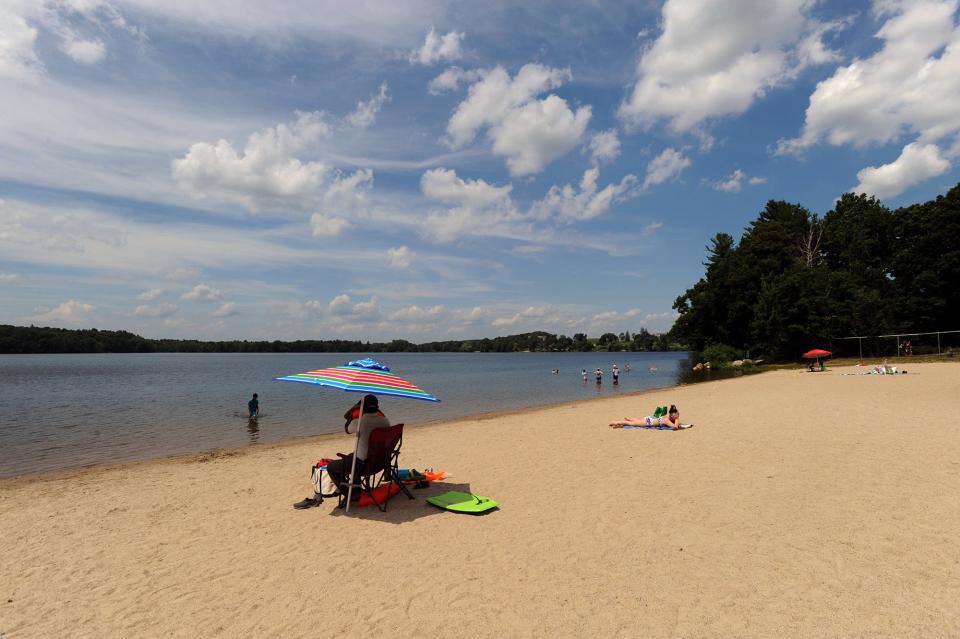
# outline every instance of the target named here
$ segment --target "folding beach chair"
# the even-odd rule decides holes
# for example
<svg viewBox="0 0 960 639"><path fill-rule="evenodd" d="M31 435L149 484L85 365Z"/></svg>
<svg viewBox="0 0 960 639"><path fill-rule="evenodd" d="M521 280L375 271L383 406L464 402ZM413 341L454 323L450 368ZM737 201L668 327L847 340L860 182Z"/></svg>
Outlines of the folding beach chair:
<svg viewBox="0 0 960 639"><path fill-rule="evenodd" d="M390 484L396 484L409 499L415 499L398 477L398 460L402 444L403 424L398 424L390 427L378 428L369 432L367 458L362 465L358 464L356 471L356 478L348 477L340 489L339 507L345 506L350 482L354 484L354 491L360 490L361 494L366 493L382 512L386 512L388 501L391 495ZM382 486L386 486L386 492L376 490ZM377 492L382 492L380 498L377 497Z"/></svg>

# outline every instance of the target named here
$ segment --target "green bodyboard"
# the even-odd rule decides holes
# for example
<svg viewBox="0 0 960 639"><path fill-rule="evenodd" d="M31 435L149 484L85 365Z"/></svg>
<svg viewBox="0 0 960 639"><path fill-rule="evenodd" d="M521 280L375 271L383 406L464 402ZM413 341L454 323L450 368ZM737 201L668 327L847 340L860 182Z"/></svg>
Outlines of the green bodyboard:
<svg viewBox="0 0 960 639"><path fill-rule="evenodd" d="M498 502L489 498L464 492L450 491L441 495L430 497L425 500L435 506L455 512L474 514L480 514L498 507Z"/></svg>

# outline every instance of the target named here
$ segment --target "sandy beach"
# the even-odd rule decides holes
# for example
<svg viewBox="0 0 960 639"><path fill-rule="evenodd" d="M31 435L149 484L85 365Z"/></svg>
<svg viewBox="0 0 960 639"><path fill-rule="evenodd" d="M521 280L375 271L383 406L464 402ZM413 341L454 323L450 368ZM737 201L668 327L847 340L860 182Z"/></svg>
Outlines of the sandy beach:
<svg viewBox="0 0 960 639"><path fill-rule="evenodd" d="M446 469L449 480L392 500L386 515L367 507L346 515L331 502L299 512L290 506L309 493L309 463L352 447L348 435L328 436L279 445L0 481L0 637L421 637L858 637L960 637L960 365L912 364L908 376L844 376L855 368L813 374L790 370L510 414L406 429L401 467ZM610 419L643 414L664 403L675 403L694 428L680 432L609 429ZM422 498L452 489L468 490L500 500L501 510L479 517L441 512ZM392 421L404 421L401 402L390 403Z"/></svg>

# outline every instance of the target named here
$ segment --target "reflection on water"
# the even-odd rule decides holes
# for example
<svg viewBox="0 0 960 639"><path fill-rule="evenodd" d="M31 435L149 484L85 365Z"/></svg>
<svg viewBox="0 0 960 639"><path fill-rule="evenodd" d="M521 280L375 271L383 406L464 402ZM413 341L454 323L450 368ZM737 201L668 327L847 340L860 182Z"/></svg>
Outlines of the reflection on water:
<svg viewBox="0 0 960 639"><path fill-rule="evenodd" d="M289 438L342 431L342 413L356 398L336 390L306 385L274 382L275 377L341 364L370 353L354 354L156 354L26 355L0 356L0 477L100 463L110 463L283 440ZM439 404L381 397L381 407L394 422L416 423L638 391L647 388L669 386L689 377L685 353L399 353L372 355L443 401ZM253 392L258 393L263 411L259 420L249 420L245 405ZM612 365L621 368L620 385L612 385ZM593 371L599 367L605 372L602 385L594 384ZM590 374L587 384L580 378L583 368Z"/></svg>
<svg viewBox="0 0 960 639"><path fill-rule="evenodd" d="M256 417L252 417L248 419L247 430L249 435L250 443L254 444L258 443L260 430L259 427L259 421Z"/></svg>

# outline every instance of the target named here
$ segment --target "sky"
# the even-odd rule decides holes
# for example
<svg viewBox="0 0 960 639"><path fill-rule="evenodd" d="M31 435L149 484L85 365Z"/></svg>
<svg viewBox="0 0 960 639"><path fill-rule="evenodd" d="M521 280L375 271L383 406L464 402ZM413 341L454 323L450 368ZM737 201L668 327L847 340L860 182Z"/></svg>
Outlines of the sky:
<svg viewBox="0 0 960 639"><path fill-rule="evenodd" d="M869 1L743 0L448 2L188 0L0 0L0 324L131 330L148 337L219 339L468 339L542 330L569 335L669 330L675 318L672 302L702 275L706 244L718 231L738 236L771 198L797 202L822 216L845 191L866 192L893 207L934 198L960 181L960 0Z"/></svg>

